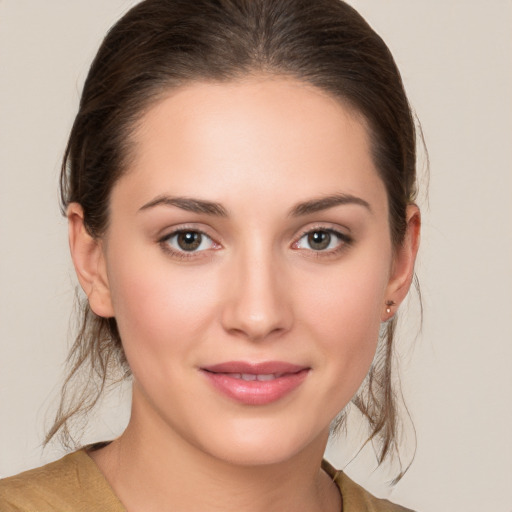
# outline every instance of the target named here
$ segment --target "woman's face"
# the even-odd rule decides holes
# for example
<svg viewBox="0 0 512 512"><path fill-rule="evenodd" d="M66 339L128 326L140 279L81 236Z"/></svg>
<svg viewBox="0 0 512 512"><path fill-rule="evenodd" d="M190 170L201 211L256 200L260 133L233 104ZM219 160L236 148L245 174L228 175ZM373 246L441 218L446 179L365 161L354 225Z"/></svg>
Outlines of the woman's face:
<svg viewBox="0 0 512 512"><path fill-rule="evenodd" d="M174 91L145 114L134 135L134 155L125 174L114 186L111 198L109 227L103 240L100 270L107 285L101 304L90 295L92 309L115 315L134 381L132 422L153 436L170 434L173 439L220 459L249 464L278 462L326 440L330 422L357 392L374 356L381 321L387 318L385 303L401 285L390 239L386 191L371 158L368 135L364 122L347 107L315 88L293 80L261 78L225 84L199 83Z"/></svg>

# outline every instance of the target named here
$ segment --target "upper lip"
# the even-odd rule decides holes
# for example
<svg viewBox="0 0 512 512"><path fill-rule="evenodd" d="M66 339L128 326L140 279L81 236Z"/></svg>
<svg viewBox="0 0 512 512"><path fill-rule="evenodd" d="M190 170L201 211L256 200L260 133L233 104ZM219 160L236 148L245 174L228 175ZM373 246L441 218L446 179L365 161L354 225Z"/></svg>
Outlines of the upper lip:
<svg viewBox="0 0 512 512"><path fill-rule="evenodd" d="M271 374L279 374L296 373L308 369L308 367L280 361L269 361L256 363L241 361L231 361L202 367L201 369L209 372L216 373L252 374L258 375Z"/></svg>

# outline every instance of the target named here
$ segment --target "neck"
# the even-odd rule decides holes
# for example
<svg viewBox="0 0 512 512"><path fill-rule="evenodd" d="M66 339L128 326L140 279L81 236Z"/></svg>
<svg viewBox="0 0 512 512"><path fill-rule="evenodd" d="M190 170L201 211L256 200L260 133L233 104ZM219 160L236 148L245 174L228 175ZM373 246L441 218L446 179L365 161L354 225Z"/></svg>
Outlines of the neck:
<svg viewBox="0 0 512 512"><path fill-rule="evenodd" d="M139 510L164 512L168 510L175 512L198 510L206 512L240 512L268 512L288 510L300 511L339 511L341 506L339 493L335 485L320 467L328 433L323 434L305 449L286 460L256 466L235 464L216 458L187 442L175 432L158 422L141 421L139 411L133 410L130 422L122 436L92 456L128 512Z"/></svg>

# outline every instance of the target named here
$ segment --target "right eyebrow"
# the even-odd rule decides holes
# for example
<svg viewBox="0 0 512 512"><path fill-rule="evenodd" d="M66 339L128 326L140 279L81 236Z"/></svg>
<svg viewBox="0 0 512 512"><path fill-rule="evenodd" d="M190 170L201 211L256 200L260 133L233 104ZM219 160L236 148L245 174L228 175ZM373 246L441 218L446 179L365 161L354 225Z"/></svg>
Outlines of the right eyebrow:
<svg viewBox="0 0 512 512"><path fill-rule="evenodd" d="M159 206L170 206L179 208L191 212L216 216L223 217L227 217L227 210L219 203L198 199L186 197L176 197L164 195L161 195L150 201L142 206L138 211L142 211Z"/></svg>
<svg viewBox="0 0 512 512"><path fill-rule="evenodd" d="M355 204L363 207L372 213L372 209L369 203L365 200L359 197L349 194L344 194L340 193L314 199L297 204L292 209L290 213L291 216L295 217L307 215L335 207L340 205Z"/></svg>

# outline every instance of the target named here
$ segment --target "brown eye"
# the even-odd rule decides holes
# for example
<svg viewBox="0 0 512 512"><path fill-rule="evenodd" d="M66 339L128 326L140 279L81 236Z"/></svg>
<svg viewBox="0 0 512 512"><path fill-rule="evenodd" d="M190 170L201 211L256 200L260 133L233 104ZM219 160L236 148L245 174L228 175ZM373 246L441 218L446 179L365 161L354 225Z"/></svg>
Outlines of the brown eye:
<svg viewBox="0 0 512 512"><path fill-rule="evenodd" d="M332 253L346 245L350 245L352 242L352 238L344 233L331 229L322 229L318 228L304 233L292 246L296 249L306 250L318 252Z"/></svg>
<svg viewBox="0 0 512 512"><path fill-rule="evenodd" d="M325 231L312 231L307 236L307 241L310 248L312 249L321 251L326 249L330 246L332 237L330 232Z"/></svg>
<svg viewBox="0 0 512 512"><path fill-rule="evenodd" d="M197 232L191 231L181 232L181 233L177 234L177 238L176 241L180 249L187 251L193 251L197 249L201 245L202 239L202 234Z"/></svg>
<svg viewBox="0 0 512 512"><path fill-rule="evenodd" d="M161 240L161 243L168 245L174 252L185 253L202 252L202 251L214 248L216 246L213 240L207 235L200 231L192 230L179 230L172 233Z"/></svg>

